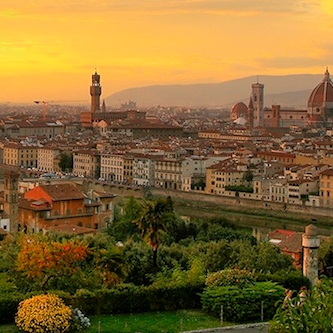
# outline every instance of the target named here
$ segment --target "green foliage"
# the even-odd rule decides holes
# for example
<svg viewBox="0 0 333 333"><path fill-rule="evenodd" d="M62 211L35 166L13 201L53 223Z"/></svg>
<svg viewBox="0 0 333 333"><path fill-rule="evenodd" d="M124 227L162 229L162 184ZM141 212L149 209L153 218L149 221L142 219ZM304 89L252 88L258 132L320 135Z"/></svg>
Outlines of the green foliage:
<svg viewBox="0 0 333 333"><path fill-rule="evenodd" d="M19 251L19 247L18 243L20 238L24 236L22 234L18 234L16 235L10 235L6 236L4 240L0 241L0 273L2 272L6 272L11 273L14 269L17 255Z"/></svg>
<svg viewBox="0 0 333 333"><path fill-rule="evenodd" d="M17 310L17 308L20 302L24 299L24 295L22 294L17 292L5 293L0 292L0 324L10 323L14 322L14 317Z"/></svg>
<svg viewBox="0 0 333 333"><path fill-rule="evenodd" d="M301 271L292 270L292 271L281 270L273 274L267 273L266 274L260 273L256 273L257 281L270 281L275 282L279 285L283 286L284 288L292 290L300 290L300 288L304 286L309 289L310 287L310 282L308 278L303 275Z"/></svg>
<svg viewBox="0 0 333 333"><path fill-rule="evenodd" d="M182 269L175 260L173 269L166 268L166 269L156 274L153 281L152 286L156 287L159 286L168 286L172 288L176 286L196 285L203 286L205 281L206 276L204 264L200 258L191 259L190 268L187 270Z"/></svg>
<svg viewBox="0 0 333 333"><path fill-rule="evenodd" d="M223 286L236 286L240 288L243 288L247 286L253 285L255 279L254 275L250 272L246 270L242 269L226 269L213 273L209 273L205 282L207 287L211 288Z"/></svg>
<svg viewBox="0 0 333 333"><path fill-rule="evenodd" d="M194 238L198 241L203 241L207 242L212 241L218 241L222 239L229 241L242 239L249 240L252 244L256 243L255 239L249 232L242 230L237 230L231 223L226 220L222 218L213 218L209 219L199 219L195 221L197 228L198 232Z"/></svg>
<svg viewBox="0 0 333 333"><path fill-rule="evenodd" d="M233 191L249 193L253 193L253 188L251 187L244 186L240 185L236 186L237 185L228 185L230 186L226 186L225 189L229 191Z"/></svg>
<svg viewBox="0 0 333 333"><path fill-rule="evenodd" d="M147 285L151 283L151 275L153 271L153 267L151 259L151 250L147 244L142 242L138 243L131 241L129 241L124 244L124 260L126 263L125 271L126 269L126 274L125 283L132 283L136 285Z"/></svg>
<svg viewBox="0 0 333 333"><path fill-rule="evenodd" d="M310 291L301 291L294 297L285 302L281 303L273 319L270 323L269 332L274 333L297 332L301 333L312 332L332 332L333 321L332 317L333 307L333 301L332 297L333 287L333 281L323 277Z"/></svg>
<svg viewBox="0 0 333 333"><path fill-rule="evenodd" d="M206 271L211 272L216 272L229 266L228 265L231 253L231 249L228 241L222 239L222 240L216 242L212 242L206 243L205 250L204 260Z"/></svg>
<svg viewBox="0 0 333 333"><path fill-rule="evenodd" d="M252 182L254 176L252 171L250 170L248 170L244 173L243 178L243 179L249 183Z"/></svg>
<svg viewBox="0 0 333 333"><path fill-rule="evenodd" d="M204 291L201 296L202 306L204 310L216 316L219 316L221 312L221 307L223 307L223 316L224 320L243 323L253 321L259 321L261 318L261 308L263 304L263 311L264 319L271 319L276 311L275 303L284 298L284 288L271 282L257 282L252 285L244 288L240 288L232 286L209 288Z"/></svg>
<svg viewBox="0 0 333 333"><path fill-rule="evenodd" d="M279 249L275 246L267 242L258 243L256 246L252 246L248 241L243 241L237 240L230 243L231 251L232 251L230 259L230 267L241 267L248 270L252 271L254 270L265 273L273 273L278 271L282 269L293 268L292 263L292 258L289 256L280 253Z"/></svg>
<svg viewBox="0 0 333 333"><path fill-rule="evenodd" d="M60 157L59 166L60 167L62 171L67 172L72 170L73 168L73 156L69 153L65 152L61 152L63 153L60 153Z"/></svg>
<svg viewBox="0 0 333 333"><path fill-rule="evenodd" d="M162 236L167 230L167 222L174 218L172 199L169 197L165 199L163 198L157 198L156 200L152 201L145 200L143 203L142 210L140 217L133 222L137 225L141 232L143 238L151 248L153 252L153 267L155 271L157 267L157 252L160 245Z"/></svg>
<svg viewBox="0 0 333 333"><path fill-rule="evenodd" d="M140 312L198 308L200 307L200 299L199 294L203 289L203 285L197 285L193 284L170 286L172 285L160 286L155 285L145 286L136 286L129 284L119 284L116 288L95 290L94 292L83 289L77 291L72 300L73 306L80 308L85 313L90 315L95 314L139 313Z"/></svg>
<svg viewBox="0 0 333 333"><path fill-rule="evenodd" d="M322 240L318 251L318 265L321 270L324 271L327 266L333 266L333 236L332 236L327 239Z"/></svg>

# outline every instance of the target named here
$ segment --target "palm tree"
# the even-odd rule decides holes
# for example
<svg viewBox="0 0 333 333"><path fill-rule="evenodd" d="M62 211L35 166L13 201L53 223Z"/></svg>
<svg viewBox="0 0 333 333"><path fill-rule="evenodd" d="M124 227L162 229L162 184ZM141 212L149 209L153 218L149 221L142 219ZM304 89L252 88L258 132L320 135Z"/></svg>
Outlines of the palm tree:
<svg viewBox="0 0 333 333"><path fill-rule="evenodd" d="M143 203L143 209L141 214L139 218L133 221L138 227L141 230L141 234L143 238L148 244L152 249L153 253L153 264L154 270L156 270L157 264L157 254L158 248L161 243L161 239L162 235L166 232L166 224L170 216L173 211L173 207L172 203L171 198L168 197L167 199L159 198L155 200L145 200Z"/></svg>

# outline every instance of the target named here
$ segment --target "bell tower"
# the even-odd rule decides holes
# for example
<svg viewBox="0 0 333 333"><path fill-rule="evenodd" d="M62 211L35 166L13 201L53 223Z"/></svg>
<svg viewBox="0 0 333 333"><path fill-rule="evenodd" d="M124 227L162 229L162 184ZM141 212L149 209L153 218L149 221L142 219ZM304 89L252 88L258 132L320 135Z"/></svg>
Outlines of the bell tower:
<svg viewBox="0 0 333 333"><path fill-rule="evenodd" d="M264 103L264 85L257 82L258 83L252 84L252 99L254 111L253 114L253 126L256 127L263 127L264 123L264 107L263 109Z"/></svg>
<svg viewBox="0 0 333 333"><path fill-rule="evenodd" d="M19 231L18 216L18 180L20 176L18 173L10 170L4 172L4 209L5 213L7 213L9 217L10 223L9 231L14 233Z"/></svg>
<svg viewBox="0 0 333 333"><path fill-rule="evenodd" d="M91 113L99 112L101 110L100 105L101 88L100 81L100 75L99 75L96 70L95 72L92 76L92 83L90 87L91 103Z"/></svg>

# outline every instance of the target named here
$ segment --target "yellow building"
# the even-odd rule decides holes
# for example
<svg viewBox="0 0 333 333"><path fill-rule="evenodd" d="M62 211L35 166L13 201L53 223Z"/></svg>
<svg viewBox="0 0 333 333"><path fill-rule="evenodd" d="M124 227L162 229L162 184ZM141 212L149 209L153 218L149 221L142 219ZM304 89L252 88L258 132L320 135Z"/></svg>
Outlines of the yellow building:
<svg viewBox="0 0 333 333"><path fill-rule="evenodd" d="M211 166L206 169L206 192L213 194L223 194L226 190L226 186L235 186L246 185L244 179L244 175L247 170L247 166L245 164L237 163L232 159L229 159L216 164Z"/></svg>
<svg viewBox="0 0 333 333"><path fill-rule="evenodd" d="M78 176L92 178L99 178L100 176L100 157L98 152L90 150L79 150L81 151L77 151L73 152L73 174Z"/></svg>
<svg viewBox="0 0 333 333"><path fill-rule="evenodd" d="M329 169L320 173L319 180L319 190L320 206L323 207L332 207L333 205L333 169Z"/></svg>
<svg viewBox="0 0 333 333"><path fill-rule="evenodd" d="M7 165L23 167L28 168L37 167L38 146L17 143L11 142L9 143L4 143L3 150L3 163Z"/></svg>

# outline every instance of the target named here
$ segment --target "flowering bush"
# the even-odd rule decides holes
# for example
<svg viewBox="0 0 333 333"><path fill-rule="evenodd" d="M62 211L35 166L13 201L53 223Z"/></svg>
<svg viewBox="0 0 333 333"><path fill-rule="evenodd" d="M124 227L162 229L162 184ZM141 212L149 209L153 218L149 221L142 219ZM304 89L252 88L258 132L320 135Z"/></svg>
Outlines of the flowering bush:
<svg viewBox="0 0 333 333"><path fill-rule="evenodd" d="M225 286L237 286L241 288L245 287L253 284L255 280L253 274L247 270L241 269L227 269L216 272L208 274L206 281L206 286L210 287Z"/></svg>
<svg viewBox="0 0 333 333"><path fill-rule="evenodd" d="M61 333L68 331L70 327L70 322L72 318L72 312L70 308L64 304L62 300L57 295L49 294L45 294L41 295L35 296L20 302L15 320L17 327L21 330L25 332L42 333L46 332Z"/></svg>
<svg viewBox="0 0 333 333"><path fill-rule="evenodd" d="M72 318L70 323L71 331L76 332L84 331L86 328L90 327L91 324L89 318L84 315L82 311L77 308L74 308L70 307L72 312Z"/></svg>

